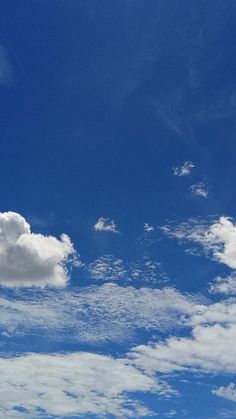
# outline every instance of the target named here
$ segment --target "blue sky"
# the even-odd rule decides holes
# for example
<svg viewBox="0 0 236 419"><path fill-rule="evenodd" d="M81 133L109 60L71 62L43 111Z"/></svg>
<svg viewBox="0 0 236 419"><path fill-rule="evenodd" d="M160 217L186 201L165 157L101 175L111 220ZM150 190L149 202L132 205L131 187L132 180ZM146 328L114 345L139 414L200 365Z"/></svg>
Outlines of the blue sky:
<svg viewBox="0 0 236 419"><path fill-rule="evenodd" d="M236 107L235 66L236 62L235 19L236 6L234 1L118 0L46 0L17 2L13 0L1 2L0 27L0 60L1 154L0 177L1 202L0 213L0 416L8 419L147 418L234 419L236 415L236 198L234 187L236 175L235 119Z"/></svg>

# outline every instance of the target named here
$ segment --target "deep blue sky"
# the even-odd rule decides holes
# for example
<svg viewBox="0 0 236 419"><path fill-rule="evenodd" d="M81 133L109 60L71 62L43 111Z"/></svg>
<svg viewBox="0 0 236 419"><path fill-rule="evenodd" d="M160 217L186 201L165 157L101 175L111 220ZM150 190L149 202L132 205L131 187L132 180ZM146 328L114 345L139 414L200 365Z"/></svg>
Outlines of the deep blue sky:
<svg viewBox="0 0 236 419"><path fill-rule="evenodd" d="M214 245L185 235L193 244L179 242L176 231L178 225L191 219L199 220L206 229L221 216L236 218L236 177L236 80L236 3L232 0L148 0L40 0L4 1L0 3L0 98L1 154L0 169L1 213L11 211L21 214L30 224L33 232L59 237L64 231L70 237L84 264L69 274L68 292L79 292L92 284L100 289L107 282L117 283L124 291L128 285L138 290L143 287L153 290L171 287L182 293L191 293L205 304L221 303L233 293L224 297L209 293L209 284L219 275L235 275L232 262L217 263ZM235 376L221 373L220 379L213 368L210 375L190 372L170 375L168 382L181 394L168 400L150 392L134 396L154 411L154 417L168 417L200 419L236 418L234 402L212 395L211 390L234 381ZM84 339L60 339L49 332L45 336L35 322L27 330L9 339L3 333L2 354L6 355L20 353L88 352L123 357L137 344L147 345L151 338L154 343L169 336L190 336L194 330L177 327L177 321L172 319L176 327L160 330L138 324L124 331L121 340L114 337L99 343ZM47 301L51 297L36 288L25 292L1 287L0 293L13 304L18 299ZM29 413L29 418L90 418L104 417L91 412L57 415L39 405L39 410ZM95 231L94 226L100 217L114 221L119 232ZM124 270L119 283L109 267L117 259L122 260ZM186 176L174 176L173 167L183 166L186 161L195 165ZM93 267L100 257L105 258L104 278L94 276ZM100 331L106 328L103 318L118 310L109 306L109 314L98 316L94 321ZM91 311L96 310L97 300L92 302L85 319L85 325ZM173 235L163 233L163 224L173 228ZM154 230L149 233L143 231L144 223L150 223ZM193 192L200 183L207 196ZM149 261L156 263L154 273L144 264ZM140 311L150 310L140 299ZM227 242L225 235L220 244L222 252ZM5 269L0 258L0 271ZM138 417L146 417L143 411ZM134 273L138 266L139 276ZM73 320L67 327L73 327ZM119 321L113 320L121 328Z"/></svg>

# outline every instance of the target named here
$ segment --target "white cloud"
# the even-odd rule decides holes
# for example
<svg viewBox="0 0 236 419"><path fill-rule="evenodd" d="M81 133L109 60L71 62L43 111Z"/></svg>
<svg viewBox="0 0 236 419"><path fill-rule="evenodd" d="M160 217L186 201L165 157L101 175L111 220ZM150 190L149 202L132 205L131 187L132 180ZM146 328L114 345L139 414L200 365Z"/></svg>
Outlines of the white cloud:
<svg viewBox="0 0 236 419"><path fill-rule="evenodd" d="M232 269L236 269L236 226L229 218L222 216L210 226L200 220L190 220L187 222L182 223L177 226L165 226L161 228L164 233L171 237L174 237L181 241L188 240L201 244L204 248L211 256L215 260L226 265Z"/></svg>
<svg viewBox="0 0 236 419"><path fill-rule="evenodd" d="M101 418L109 414L115 417L147 417L151 412L132 397L132 392L158 392L163 395L173 394L171 388L164 383L158 381L128 364L125 359L116 359L108 356L82 352L65 354L26 354L18 357L6 358L0 358L0 368L1 372L0 381L1 388L0 397L0 412L2 417L13 418L33 418L41 417L42 413L60 418L69 417L83 417L87 414L94 415Z"/></svg>
<svg viewBox="0 0 236 419"><path fill-rule="evenodd" d="M196 166L190 161L186 161L182 166L177 166L173 168L173 172L174 176L179 176L179 177L183 176L187 176L191 173L192 169Z"/></svg>
<svg viewBox="0 0 236 419"><path fill-rule="evenodd" d="M221 217L219 221L213 224L210 228L205 237L205 241L206 245L212 249L214 258L218 261L227 265L231 268L236 269L236 226L230 219L225 217Z"/></svg>
<svg viewBox="0 0 236 419"><path fill-rule="evenodd" d="M194 326L202 324L209 325L216 324L224 326L234 324L232 325L236 324L236 298L231 298L212 304L202 304L197 306L191 316L188 323Z"/></svg>
<svg viewBox="0 0 236 419"><path fill-rule="evenodd" d="M100 217L94 226L95 231L103 231L107 232L118 233L118 231L116 223L115 224L114 220L110 220L109 218Z"/></svg>
<svg viewBox="0 0 236 419"><path fill-rule="evenodd" d="M178 371L196 371L216 373L236 373L236 324L231 324L224 326L216 324L208 326L204 325L194 326L191 338L183 337L171 337L164 342L147 345L140 345L133 349L131 356L136 365L143 368L148 371L168 373Z"/></svg>
<svg viewBox="0 0 236 419"><path fill-rule="evenodd" d="M212 390L212 393L217 396L220 397L236 402L236 388L234 383L230 383L227 387L222 386L216 389Z"/></svg>
<svg viewBox="0 0 236 419"><path fill-rule="evenodd" d="M189 188L192 194L192 195L201 197L206 199L208 196L208 192L206 188L206 186L203 182L199 182L199 183L191 185L190 188Z"/></svg>
<svg viewBox="0 0 236 419"><path fill-rule="evenodd" d="M154 227L148 223L144 223L144 224L143 228L145 233L149 233L153 231L154 231Z"/></svg>
<svg viewBox="0 0 236 419"><path fill-rule="evenodd" d="M229 295L236 295L236 273L231 274L233 275L229 275L225 277L223 277L219 276L214 279L213 283L211 283L209 288L209 292L214 293L219 293Z"/></svg>
<svg viewBox="0 0 236 419"><path fill-rule="evenodd" d="M172 288L156 289L146 288L136 289L132 287L120 287L114 284L104 284L106 285L71 289L20 290L13 290L2 292L0 299L0 333L7 333L7 345L10 346L9 337L25 335L30 336L34 335L45 336L53 341L62 340L79 341L83 342L98 343L109 341L119 342L134 339L136 333L141 329L151 332L170 330L187 323L191 314L195 312L199 299L192 296L183 295ZM27 340L29 346L30 339Z"/></svg>
<svg viewBox="0 0 236 419"><path fill-rule="evenodd" d="M30 226L20 214L12 212L0 213L0 284L7 287L25 287L38 286L40 287L48 285L55 286L65 286L69 278L68 271L66 267L67 263L72 263L79 264L77 256L69 237L63 233L59 239L52 236L45 236L41 234L36 234L31 232Z"/></svg>
<svg viewBox="0 0 236 419"><path fill-rule="evenodd" d="M232 298L212 304L195 304L191 315L186 320L185 324L192 327L192 331L190 336L171 336L167 339L156 343L152 342L147 345L140 345L132 349L130 354L131 362L150 373L169 373L181 371L196 372L234 374L236 373L236 298Z"/></svg>
<svg viewBox="0 0 236 419"><path fill-rule="evenodd" d="M1 45L0 46L0 82L2 85L9 86L12 84L13 80L13 72L12 67L9 60L8 54L5 48Z"/></svg>

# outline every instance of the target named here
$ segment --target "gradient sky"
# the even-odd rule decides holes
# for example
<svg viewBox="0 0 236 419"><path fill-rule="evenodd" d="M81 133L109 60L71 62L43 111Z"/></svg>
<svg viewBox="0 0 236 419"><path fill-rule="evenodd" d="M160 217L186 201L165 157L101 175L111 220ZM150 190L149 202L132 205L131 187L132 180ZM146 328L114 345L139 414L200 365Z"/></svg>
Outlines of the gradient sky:
<svg viewBox="0 0 236 419"><path fill-rule="evenodd" d="M10 419L143 418L234 419L236 415L236 162L236 25L236 1L210 0L85 0L2 0L0 17L0 95L1 153L0 176L0 417Z"/></svg>

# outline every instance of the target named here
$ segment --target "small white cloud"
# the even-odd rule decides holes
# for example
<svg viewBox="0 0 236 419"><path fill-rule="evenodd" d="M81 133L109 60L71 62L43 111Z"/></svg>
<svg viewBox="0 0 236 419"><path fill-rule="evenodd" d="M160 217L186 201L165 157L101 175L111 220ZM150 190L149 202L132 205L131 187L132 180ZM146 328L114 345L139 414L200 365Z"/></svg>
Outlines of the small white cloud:
<svg viewBox="0 0 236 419"><path fill-rule="evenodd" d="M48 285L55 286L65 286L69 278L68 270L66 264L79 264L77 256L69 237L63 233L59 239L52 236L45 236L41 234L36 234L31 232L30 226L20 214L12 212L0 213L0 284L7 287L19 287L44 286Z"/></svg>
<svg viewBox="0 0 236 419"><path fill-rule="evenodd" d="M94 226L95 231L103 231L107 232L118 233L117 225L116 224L114 221L107 218L107 219L103 217L100 217Z"/></svg>
<svg viewBox="0 0 236 419"><path fill-rule="evenodd" d="M149 233L153 231L154 231L154 227L148 223L144 223L144 224L143 228L145 233Z"/></svg>
<svg viewBox="0 0 236 419"><path fill-rule="evenodd" d="M174 176L180 176L178 177L187 176L191 173L192 169L196 166L190 161L187 161L181 166L177 166L173 168L173 172Z"/></svg>
<svg viewBox="0 0 236 419"><path fill-rule="evenodd" d="M220 397L236 402L236 388L234 383L230 383L227 387L222 386L216 389L212 390L212 393L217 396Z"/></svg>
<svg viewBox="0 0 236 419"><path fill-rule="evenodd" d="M208 196L208 191L206 189L206 185L202 182L200 182L196 184L190 186L190 188L189 188L193 196L199 196L206 199Z"/></svg>

